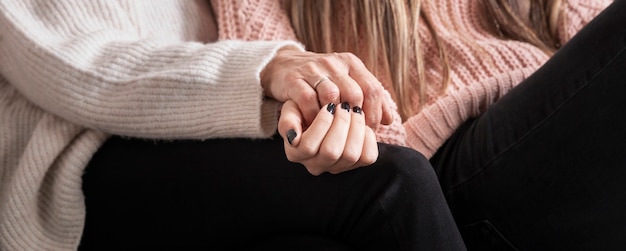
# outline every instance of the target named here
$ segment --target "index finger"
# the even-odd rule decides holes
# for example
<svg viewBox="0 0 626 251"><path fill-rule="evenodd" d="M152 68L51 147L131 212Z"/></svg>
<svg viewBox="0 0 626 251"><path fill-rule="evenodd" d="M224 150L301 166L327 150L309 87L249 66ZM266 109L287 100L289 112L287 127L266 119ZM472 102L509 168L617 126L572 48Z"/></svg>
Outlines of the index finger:
<svg viewBox="0 0 626 251"><path fill-rule="evenodd" d="M382 84L365 66L361 61L357 58L351 60L349 71L350 76L360 85L363 92L363 111L365 114L366 124L372 128L377 128L380 123L387 125L392 123L393 119L393 114L390 108L386 103L384 98L384 88Z"/></svg>
<svg viewBox="0 0 626 251"><path fill-rule="evenodd" d="M289 90L287 94L289 98L295 102L302 113L304 120L305 124L309 124L313 121L320 109L320 104L318 100L318 95L316 91L303 79L298 79Z"/></svg>

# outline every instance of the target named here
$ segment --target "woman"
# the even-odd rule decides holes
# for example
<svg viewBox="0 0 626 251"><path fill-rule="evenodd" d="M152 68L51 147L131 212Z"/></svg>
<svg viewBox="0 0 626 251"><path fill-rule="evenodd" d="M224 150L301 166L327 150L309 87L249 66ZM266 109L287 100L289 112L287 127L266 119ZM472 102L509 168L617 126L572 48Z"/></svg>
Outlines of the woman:
<svg viewBox="0 0 626 251"><path fill-rule="evenodd" d="M319 244L337 248L402 250L464 248L432 168L423 156L413 150L377 142L372 128L393 127L390 108L379 97L384 97L383 88L356 57L308 53L293 41L216 41L217 33L229 26L215 26L213 8L205 1L1 1L0 13L0 250L89 250L206 248L211 249L305 248ZM318 72L334 70L343 81L334 80L339 88L325 88ZM282 137L272 135L280 128Z"/></svg>
<svg viewBox="0 0 626 251"><path fill-rule="evenodd" d="M625 171L623 157L624 117L620 114L623 76L614 71L624 68L620 52L623 47L623 3L617 3L581 32L611 1L463 1L434 0L430 1L286 1L297 38L309 49L320 52L349 51L362 58L396 100L407 131L406 143L426 155L435 166L457 221L470 248L503 250L510 249L615 249L626 245L620 236L624 236L624 196L620 183Z"/></svg>

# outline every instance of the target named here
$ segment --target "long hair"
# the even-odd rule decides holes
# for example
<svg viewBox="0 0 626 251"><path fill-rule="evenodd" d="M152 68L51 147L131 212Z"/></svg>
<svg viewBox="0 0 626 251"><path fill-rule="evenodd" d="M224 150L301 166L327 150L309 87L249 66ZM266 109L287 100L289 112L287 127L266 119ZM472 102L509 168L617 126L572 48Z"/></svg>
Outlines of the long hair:
<svg viewBox="0 0 626 251"><path fill-rule="evenodd" d="M562 0L484 0L484 6L486 21L492 29L493 33L503 39L508 39L521 41L529 43L537 47L547 54L552 55L560 46L557 30L557 23L561 12Z"/></svg>
<svg viewBox="0 0 626 251"><path fill-rule="evenodd" d="M429 16L421 9L422 0L287 0L285 8L289 12L292 24L298 38L308 50L319 52L351 52L363 60L368 69L376 76L392 84L391 94L396 102L403 121L418 112L426 101L426 90L425 73L418 31L420 20L426 25L434 40L439 52L439 58L443 66L442 71L443 81L440 92L444 93L448 86L450 69L445 48L431 23ZM517 0L483 0L486 14L485 21L495 25L492 33L505 39L515 39L531 43L547 51L555 50L556 40L554 29L555 22L540 22L549 19L555 4L561 0L518 0L520 1L533 1L529 18L514 4ZM418 94L418 110L415 109L410 98L413 92ZM417 71L417 81L411 81L411 70Z"/></svg>

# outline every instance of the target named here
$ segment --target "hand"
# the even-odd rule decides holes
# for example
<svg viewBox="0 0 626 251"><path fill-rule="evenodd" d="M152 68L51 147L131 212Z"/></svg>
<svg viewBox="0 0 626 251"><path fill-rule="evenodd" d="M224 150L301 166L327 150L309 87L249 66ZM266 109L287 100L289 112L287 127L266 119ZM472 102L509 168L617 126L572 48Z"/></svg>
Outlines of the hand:
<svg viewBox="0 0 626 251"><path fill-rule="evenodd" d="M278 125L278 129L281 135L285 140L284 147L288 160L303 164L311 174L318 175L327 172L335 174L374 163L378 156L378 148L376 138L373 130L365 124L364 115L359 106L351 106L347 103L335 104L331 103L324 106L319 112L308 128L303 128L302 114L295 101L289 100L283 104Z"/></svg>
<svg viewBox="0 0 626 251"><path fill-rule="evenodd" d="M361 107L365 114L366 124L375 129L381 124L387 125L393 122L393 112L384 101L383 94L384 89L382 85L357 57L350 53L337 53L325 54L301 51L297 48L287 47L278 51L276 55L268 64L261 74L261 84L267 96L282 102L293 100L302 112L306 125L310 124L317 114L321 106L330 103L338 104L344 102Z"/></svg>

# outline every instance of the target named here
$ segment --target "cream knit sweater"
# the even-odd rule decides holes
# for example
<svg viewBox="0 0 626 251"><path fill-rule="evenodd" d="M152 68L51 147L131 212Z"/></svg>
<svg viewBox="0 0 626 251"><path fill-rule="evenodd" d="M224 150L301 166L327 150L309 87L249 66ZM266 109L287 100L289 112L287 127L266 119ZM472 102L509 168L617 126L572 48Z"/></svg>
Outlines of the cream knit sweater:
<svg viewBox="0 0 626 251"><path fill-rule="evenodd" d="M530 44L516 41L505 41L490 34L481 22L480 0L425 0L421 8L431 17L434 28L443 41L445 47L449 54L449 62L451 66L451 83L445 95L438 95L442 81L441 64L435 44L425 24L420 26L420 37L424 51L426 72L426 80L431 86L427 91L427 103L421 112L404 121L404 131L393 126L380 128L377 132L377 137L380 141L409 146L421 152L427 157L431 157L436 151L464 121L480 114L509 90L531 74L548 60L549 56ZM254 40L259 39L295 39L285 12L277 3L282 0L245 0L226 2L221 8L227 10L218 12L218 22L229 24L233 31L266 25L281 27L288 31L278 36L269 37L262 33L248 33L245 37L240 33L224 31L219 33L221 38ZM563 0L563 13L558 22L558 33L561 44L565 44L572 36L605 8L613 0ZM267 21L277 21L279 24L259 23L257 8L263 9L267 8L274 9L273 13L286 17ZM417 108L418 99L415 93L413 100ZM391 83L383 83L387 89L391 89ZM237 13L237 15L220 15L220 13ZM413 72L413 81L417 80L416 72ZM333 34L340 37L344 34Z"/></svg>
<svg viewBox="0 0 626 251"><path fill-rule="evenodd" d="M290 45L300 47L299 43L284 41L262 41L246 43L235 41L224 41L208 44L218 38L208 1L169 0L71 1L25 0L0 0L0 250L75 250L80 240L85 216L85 209L81 187L81 174L92 155L110 134L163 139L203 139L221 137L268 138L276 131L278 103L264 98L258 74L279 48ZM270 10L256 8L260 16L270 16ZM263 32L283 32L266 24Z"/></svg>

